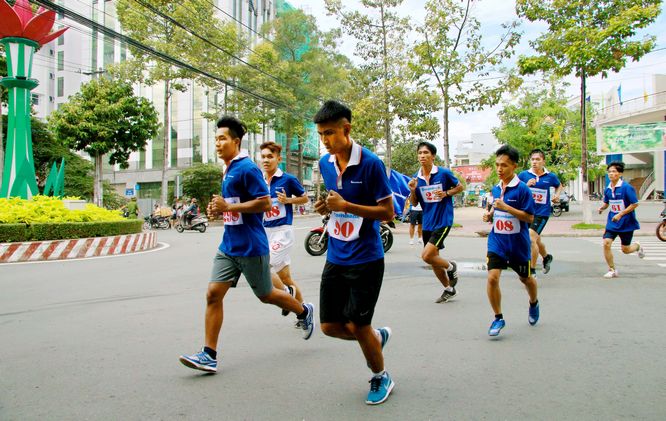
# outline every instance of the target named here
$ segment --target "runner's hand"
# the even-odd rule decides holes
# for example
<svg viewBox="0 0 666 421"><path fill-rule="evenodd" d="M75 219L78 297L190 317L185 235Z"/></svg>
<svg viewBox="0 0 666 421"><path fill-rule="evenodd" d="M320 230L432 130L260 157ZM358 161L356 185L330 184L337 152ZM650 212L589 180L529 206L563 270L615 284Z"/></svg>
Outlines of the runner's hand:
<svg viewBox="0 0 666 421"><path fill-rule="evenodd" d="M330 210L327 208L326 203L326 199L324 198L320 198L314 205L314 210L318 213L323 216L330 214Z"/></svg>
<svg viewBox="0 0 666 421"><path fill-rule="evenodd" d="M284 189L280 190L282 191L276 191L278 201L283 204L287 204L289 203L288 200L289 200L286 195Z"/></svg>
<svg viewBox="0 0 666 421"><path fill-rule="evenodd" d="M534 186L536 183L536 179L533 178L529 180L528 181L526 184L528 186Z"/></svg>
<svg viewBox="0 0 666 421"><path fill-rule="evenodd" d="M598 209L598 213L601 214L602 214L604 210L605 209L601 207L599 208Z"/></svg>
<svg viewBox="0 0 666 421"><path fill-rule="evenodd" d="M410 191L414 192L417 186L417 179L415 178L413 178L409 181L408 186L410 190Z"/></svg>
<svg viewBox="0 0 666 421"><path fill-rule="evenodd" d="M326 199L326 205L329 210L334 211L345 211L346 205L347 202L337 192L330 190L327 198Z"/></svg>
<svg viewBox="0 0 666 421"><path fill-rule="evenodd" d="M212 204L212 210L214 214L219 214L228 211L229 205L224 199L222 196L214 195L211 202Z"/></svg>
<svg viewBox="0 0 666 421"><path fill-rule="evenodd" d="M615 222L619 221L620 220L622 216L619 213L614 216L613 215L612 221Z"/></svg>
<svg viewBox="0 0 666 421"><path fill-rule="evenodd" d="M492 212L484 212L484 215L483 213L482 218L483 222L491 222L492 220Z"/></svg>
<svg viewBox="0 0 666 421"><path fill-rule="evenodd" d="M499 198L493 202L494 209L495 208L499 210L505 211L507 210L509 206L505 203L504 204L503 199Z"/></svg>

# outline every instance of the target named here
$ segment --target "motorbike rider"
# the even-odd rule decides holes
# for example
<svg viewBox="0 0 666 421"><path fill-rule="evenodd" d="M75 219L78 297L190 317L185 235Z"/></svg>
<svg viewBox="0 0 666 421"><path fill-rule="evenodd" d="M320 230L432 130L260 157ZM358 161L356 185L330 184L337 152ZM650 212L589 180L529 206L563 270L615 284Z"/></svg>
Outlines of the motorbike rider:
<svg viewBox="0 0 666 421"><path fill-rule="evenodd" d="M184 213L185 225L189 227L191 224L192 219L199 213L199 209L196 198L192 198L190 204L190 206L186 209Z"/></svg>

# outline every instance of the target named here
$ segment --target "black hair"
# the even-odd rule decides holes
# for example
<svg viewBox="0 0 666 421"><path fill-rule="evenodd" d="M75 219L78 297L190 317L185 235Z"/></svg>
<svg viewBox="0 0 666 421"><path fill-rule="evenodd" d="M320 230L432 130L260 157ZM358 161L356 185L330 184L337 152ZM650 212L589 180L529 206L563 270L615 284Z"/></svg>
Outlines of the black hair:
<svg viewBox="0 0 666 421"><path fill-rule="evenodd" d="M344 118L351 124L352 118L352 112L350 108L338 101L330 100L325 102L313 118L313 123L318 124L336 122Z"/></svg>
<svg viewBox="0 0 666 421"><path fill-rule="evenodd" d="M622 173L624 172L625 165L623 162L619 161L613 161L607 165L607 170L611 168L611 167L615 167L617 171L617 172Z"/></svg>
<svg viewBox="0 0 666 421"><path fill-rule="evenodd" d="M235 117L226 115L221 117L220 117L216 124L216 128L228 128L230 135L234 138L242 139L244 135L247 131L245 124Z"/></svg>
<svg viewBox="0 0 666 421"><path fill-rule="evenodd" d="M545 161L545 152L542 150L538 148L537 148L530 150L529 157L531 158L533 154L537 153L541 155L541 156Z"/></svg>
<svg viewBox="0 0 666 421"><path fill-rule="evenodd" d="M421 149L421 147L425 146L431 153L432 155L436 155L437 151L437 149L433 144L426 141L421 141L417 146L417 151Z"/></svg>
<svg viewBox="0 0 666 421"><path fill-rule="evenodd" d="M502 145L495 153L496 157L498 157L502 155L506 155L513 163L518 163L519 158L519 154L518 150L513 147L509 145Z"/></svg>

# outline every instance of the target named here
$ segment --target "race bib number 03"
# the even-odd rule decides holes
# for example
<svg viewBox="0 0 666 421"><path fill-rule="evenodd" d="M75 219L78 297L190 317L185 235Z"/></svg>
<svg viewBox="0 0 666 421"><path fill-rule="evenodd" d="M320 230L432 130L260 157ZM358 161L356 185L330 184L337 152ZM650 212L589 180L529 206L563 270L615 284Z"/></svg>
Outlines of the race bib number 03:
<svg viewBox="0 0 666 421"><path fill-rule="evenodd" d="M434 185L422 186L420 187L420 191L424 201L427 203L440 202L442 199L438 197L434 192L442 190L442 183L432 184Z"/></svg>
<svg viewBox="0 0 666 421"><path fill-rule="evenodd" d="M264 217L264 221L272 221L280 219L286 217L286 208L284 204L279 202L277 198L272 198L272 202L271 209L265 212Z"/></svg>
<svg viewBox="0 0 666 421"><path fill-rule="evenodd" d="M223 220L225 225L242 225L243 221L242 214L238 212L223 212ZM225 201L230 204L240 203L240 197L231 197L229 198L225 198Z"/></svg>
<svg viewBox="0 0 666 421"><path fill-rule="evenodd" d="M493 231L497 234L515 234L520 233L521 228L520 226L520 222L517 217L514 216L507 212L496 210L495 209L493 218L494 222Z"/></svg>
<svg viewBox="0 0 666 421"><path fill-rule="evenodd" d="M543 189L535 188L530 188L531 192L532 192L532 196L536 204L546 204L547 202L547 198L548 194L547 190Z"/></svg>
<svg viewBox="0 0 666 421"><path fill-rule="evenodd" d="M621 200L609 200L610 211L614 213L619 213L625 210L624 200L619 199Z"/></svg>
<svg viewBox="0 0 666 421"><path fill-rule="evenodd" d="M332 212L331 217L328 223L328 232L331 237L346 242L355 240L359 238L360 230L363 222L363 218L357 215L340 212Z"/></svg>

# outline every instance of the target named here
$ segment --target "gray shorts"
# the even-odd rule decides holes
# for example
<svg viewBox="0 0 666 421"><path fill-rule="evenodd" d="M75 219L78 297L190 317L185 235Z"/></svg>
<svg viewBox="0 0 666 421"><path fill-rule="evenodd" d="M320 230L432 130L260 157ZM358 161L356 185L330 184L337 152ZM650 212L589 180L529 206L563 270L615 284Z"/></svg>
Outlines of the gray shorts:
<svg viewBox="0 0 666 421"><path fill-rule="evenodd" d="M269 255L248 257L236 256L229 256L218 250L213 260L213 266L210 282L232 282L232 287L236 287L241 274L243 274L251 287L255 295L260 298L268 295L273 290L269 263L270 259Z"/></svg>

